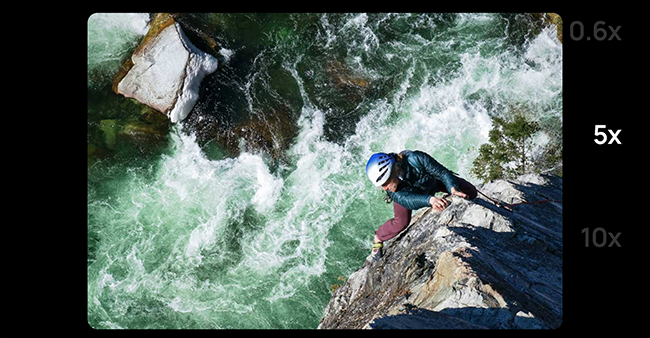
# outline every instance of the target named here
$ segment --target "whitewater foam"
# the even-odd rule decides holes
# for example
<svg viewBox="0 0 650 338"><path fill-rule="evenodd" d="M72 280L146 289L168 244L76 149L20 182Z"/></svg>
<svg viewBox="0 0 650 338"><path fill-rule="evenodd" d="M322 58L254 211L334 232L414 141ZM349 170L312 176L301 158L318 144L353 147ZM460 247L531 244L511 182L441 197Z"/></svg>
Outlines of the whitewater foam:
<svg viewBox="0 0 650 338"><path fill-rule="evenodd" d="M131 51L136 47L138 42L147 32L150 19L148 13L95 13L88 18L87 65L89 73L96 72L101 75L100 77L88 76L88 83L89 87L94 87L99 86L110 80L117 71L121 61Z"/></svg>
<svg viewBox="0 0 650 338"><path fill-rule="evenodd" d="M196 142L196 136L183 134L177 131L174 137L176 152L165 161L162 168L162 180L177 196L179 202L188 207L196 204L201 205L202 214L197 219L201 222L191 231L185 251L185 256L193 258L193 264L200 264L202 260L201 251L212 249L217 238L224 238L223 234L230 219L241 217L248 205L262 213L270 211L277 202L283 186L283 179L272 174L260 155L245 153L234 159L212 160L207 159Z"/></svg>
<svg viewBox="0 0 650 338"><path fill-rule="evenodd" d="M224 57L224 61L227 63L229 62L232 57L235 53L234 51L229 49L223 48L222 47L219 51L220 54Z"/></svg>

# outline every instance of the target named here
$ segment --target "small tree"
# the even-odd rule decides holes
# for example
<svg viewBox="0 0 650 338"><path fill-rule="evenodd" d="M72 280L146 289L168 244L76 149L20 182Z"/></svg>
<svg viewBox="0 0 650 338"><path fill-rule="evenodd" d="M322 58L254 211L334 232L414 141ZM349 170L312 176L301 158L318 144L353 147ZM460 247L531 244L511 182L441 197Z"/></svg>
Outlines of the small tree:
<svg viewBox="0 0 650 338"><path fill-rule="evenodd" d="M538 123L526 120L522 115L515 115L515 117L509 122L502 118L497 117L493 119L494 127L489 133L489 143L481 145L478 156L473 163L472 173L477 177L484 181L488 181L501 178L511 178L533 171L532 163L529 157L532 146L532 136L541 129Z"/></svg>

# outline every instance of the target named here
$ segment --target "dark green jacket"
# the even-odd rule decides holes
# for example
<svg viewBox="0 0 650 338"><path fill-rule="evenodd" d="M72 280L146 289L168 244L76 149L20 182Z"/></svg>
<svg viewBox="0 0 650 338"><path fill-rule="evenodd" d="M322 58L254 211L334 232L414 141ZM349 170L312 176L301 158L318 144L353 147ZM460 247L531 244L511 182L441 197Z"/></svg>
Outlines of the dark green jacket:
<svg viewBox="0 0 650 338"><path fill-rule="evenodd" d="M442 190L440 184L444 184L450 194L452 187L459 190L455 177L450 171L439 163L429 155L420 151L413 151L405 150L400 153L403 157L401 167L405 172L400 178L401 181L395 193L386 191L393 201L410 210L413 210L430 206L429 199L434 194L436 190Z"/></svg>

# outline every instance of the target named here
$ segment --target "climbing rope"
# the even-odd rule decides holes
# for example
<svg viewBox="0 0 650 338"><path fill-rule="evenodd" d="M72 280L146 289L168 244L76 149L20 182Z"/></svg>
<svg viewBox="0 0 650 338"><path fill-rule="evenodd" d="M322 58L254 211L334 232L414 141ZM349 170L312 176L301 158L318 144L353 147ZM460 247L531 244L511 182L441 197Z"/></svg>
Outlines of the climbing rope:
<svg viewBox="0 0 650 338"><path fill-rule="evenodd" d="M496 200L488 196L479 190L477 188L477 192L492 202L498 207L500 207L508 211L513 212L512 207L525 204L539 204L549 202L553 202L557 203L562 204L562 201L560 201L552 199L546 199L534 201L525 201L517 203L513 203L509 204L505 203L506 202Z"/></svg>

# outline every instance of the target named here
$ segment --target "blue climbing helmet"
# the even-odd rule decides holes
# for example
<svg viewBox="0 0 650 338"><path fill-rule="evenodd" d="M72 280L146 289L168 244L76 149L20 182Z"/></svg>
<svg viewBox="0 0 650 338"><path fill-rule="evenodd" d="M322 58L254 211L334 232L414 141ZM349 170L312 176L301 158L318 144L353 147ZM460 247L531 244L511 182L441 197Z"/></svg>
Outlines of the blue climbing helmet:
<svg viewBox="0 0 650 338"><path fill-rule="evenodd" d="M370 158L366 166L366 173L368 177L373 184L378 187L383 185L390 177L392 168L395 161L393 157L385 153L374 153Z"/></svg>

